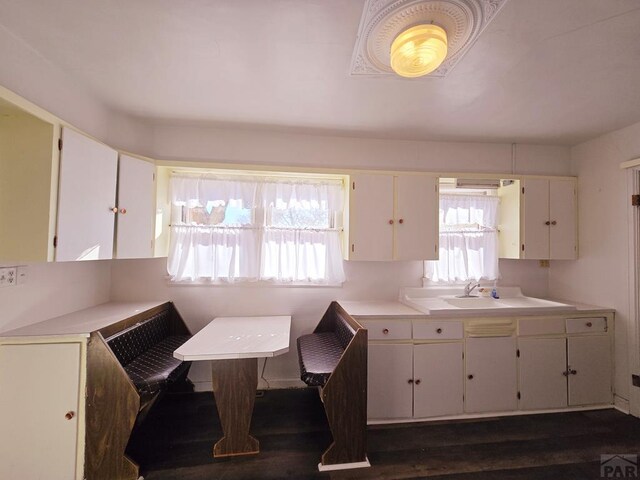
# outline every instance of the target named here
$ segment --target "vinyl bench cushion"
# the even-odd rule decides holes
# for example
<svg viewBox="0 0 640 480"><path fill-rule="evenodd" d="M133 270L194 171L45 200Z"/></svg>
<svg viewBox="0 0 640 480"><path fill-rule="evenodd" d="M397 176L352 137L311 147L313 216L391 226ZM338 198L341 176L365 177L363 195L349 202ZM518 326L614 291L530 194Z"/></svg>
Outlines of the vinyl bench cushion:
<svg viewBox="0 0 640 480"><path fill-rule="evenodd" d="M118 333L107 339L107 343L140 394L155 394L186 374L190 366L190 362L183 362L173 357L173 352L191 337L187 335L171 335L171 319L169 311L164 311L143 322Z"/></svg>
<svg viewBox="0 0 640 480"><path fill-rule="evenodd" d="M338 363L344 351L354 336L354 332L344 319L338 316L334 321L332 331L313 333L299 337L297 341L299 364L300 364L301 380L310 386L324 386Z"/></svg>

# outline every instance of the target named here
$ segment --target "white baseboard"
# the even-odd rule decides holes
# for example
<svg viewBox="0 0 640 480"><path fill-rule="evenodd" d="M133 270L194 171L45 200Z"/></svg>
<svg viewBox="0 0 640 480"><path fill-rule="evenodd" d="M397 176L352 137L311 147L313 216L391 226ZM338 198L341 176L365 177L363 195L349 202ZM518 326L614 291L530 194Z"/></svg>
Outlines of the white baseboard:
<svg viewBox="0 0 640 480"><path fill-rule="evenodd" d="M361 462L346 463L325 465L321 463L318 464L318 471L333 471L351 469L372 467L367 457L365 457L365 461Z"/></svg>
<svg viewBox="0 0 640 480"><path fill-rule="evenodd" d="M379 425L408 423L431 422L457 420L490 418L512 416L558 413L611 409L617 408L612 404L606 404L604 405L594 405L578 407L571 407L556 409L534 410L522 410L482 413L470 413L437 417L417 418L393 419L367 419L367 425Z"/></svg>
<svg viewBox="0 0 640 480"><path fill-rule="evenodd" d="M614 398L614 408L619 411L626 414L630 414L630 404L629 400L624 398L617 395L615 395Z"/></svg>

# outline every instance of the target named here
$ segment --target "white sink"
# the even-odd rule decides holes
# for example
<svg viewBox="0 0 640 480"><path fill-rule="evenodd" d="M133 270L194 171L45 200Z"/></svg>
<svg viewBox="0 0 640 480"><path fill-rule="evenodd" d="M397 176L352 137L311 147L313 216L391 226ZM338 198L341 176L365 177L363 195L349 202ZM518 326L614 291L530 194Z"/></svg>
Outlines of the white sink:
<svg viewBox="0 0 640 480"><path fill-rule="evenodd" d="M490 297L456 297L452 298L447 296L448 297L441 297L445 302L454 307L459 308L495 308L500 301Z"/></svg>
<svg viewBox="0 0 640 480"><path fill-rule="evenodd" d="M525 314L575 310L575 306L549 300L524 296L519 287L499 287L498 292L501 297L497 299L490 297L460 297L460 288L437 286L439 287L413 288L402 289L400 300L411 307L428 314L441 315L462 315Z"/></svg>

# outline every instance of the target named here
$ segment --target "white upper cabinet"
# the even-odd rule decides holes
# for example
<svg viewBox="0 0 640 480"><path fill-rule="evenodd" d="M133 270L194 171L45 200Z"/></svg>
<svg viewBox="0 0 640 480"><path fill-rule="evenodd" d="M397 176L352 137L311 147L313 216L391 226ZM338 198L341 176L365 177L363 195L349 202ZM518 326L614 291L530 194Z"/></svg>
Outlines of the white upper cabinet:
<svg viewBox="0 0 640 480"><path fill-rule="evenodd" d="M113 248L116 200L116 187L118 151L65 127L62 133L62 145L60 165L59 197L57 235L56 261L111 259L113 255Z"/></svg>
<svg viewBox="0 0 640 480"><path fill-rule="evenodd" d="M126 155L120 155L118 175L118 203L116 253L116 258L148 258L153 256L153 251L155 199L155 165L146 161Z"/></svg>
<svg viewBox="0 0 640 480"><path fill-rule="evenodd" d="M521 230L522 234L521 243L522 258L529 259L575 259L577 255L576 189L575 180L571 179L528 179L522 181L522 209Z"/></svg>
<svg viewBox="0 0 640 480"><path fill-rule="evenodd" d="M439 226L438 225L438 179L429 177L414 175L401 175L394 177L396 195L395 224L395 260L418 260L437 259Z"/></svg>
<svg viewBox="0 0 640 480"><path fill-rule="evenodd" d="M393 260L394 186L393 176L387 175L359 174L351 177L351 182L349 208L349 246L348 259L353 260Z"/></svg>
<svg viewBox="0 0 640 480"><path fill-rule="evenodd" d="M501 200L500 211L500 258L506 258L566 260L577 258L577 190L575 178L527 178L501 187L498 191Z"/></svg>
<svg viewBox="0 0 640 480"><path fill-rule="evenodd" d="M436 178L420 175L357 174L351 177L349 216L349 238L347 259L352 260L376 260L380 261L399 260L425 260L437 258L438 230L438 191Z"/></svg>

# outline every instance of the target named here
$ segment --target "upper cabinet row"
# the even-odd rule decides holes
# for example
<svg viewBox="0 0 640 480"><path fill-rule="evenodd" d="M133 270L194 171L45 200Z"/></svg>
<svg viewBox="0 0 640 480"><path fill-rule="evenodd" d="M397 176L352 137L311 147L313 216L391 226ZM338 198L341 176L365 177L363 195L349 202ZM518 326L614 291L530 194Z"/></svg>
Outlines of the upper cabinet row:
<svg viewBox="0 0 640 480"><path fill-rule="evenodd" d="M350 177L347 231L345 242L345 258L352 260L435 260L438 255L439 227L439 178L418 174L355 174ZM483 193L500 196L499 224L498 229L500 258L521 259L543 259L564 260L577 258L577 203L576 178L533 178L495 181L494 189L486 189Z"/></svg>
<svg viewBox="0 0 640 480"><path fill-rule="evenodd" d="M0 262L36 262L151 257L153 252L155 205L155 164L120 153L109 147L68 128L62 128L58 123L46 121L0 99Z"/></svg>
<svg viewBox="0 0 640 480"><path fill-rule="evenodd" d="M154 256L154 241L162 248L156 248L155 255L166 255L167 235L161 234L156 241L156 195L156 168L154 163L117 152L112 148L68 128L62 128L59 121L34 115L0 98L0 262L66 261L121 258L144 258ZM349 260L437 260L439 246L439 179L434 175L422 173L363 173L351 174L348 189L348 207L345 211L344 257ZM500 196L499 256L503 258L530 259L577 259L577 220L576 178L547 177L500 181L489 194ZM159 207L166 199L159 196Z"/></svg>

